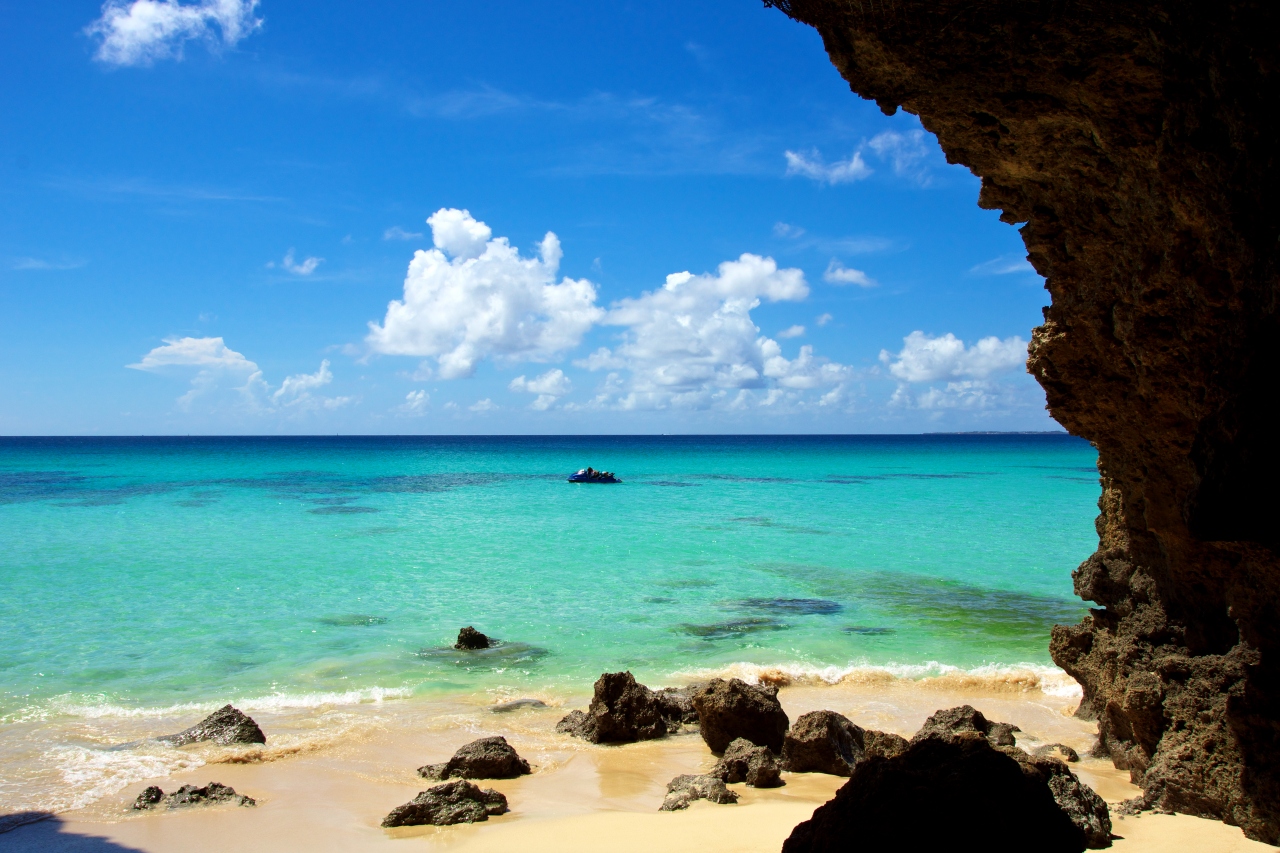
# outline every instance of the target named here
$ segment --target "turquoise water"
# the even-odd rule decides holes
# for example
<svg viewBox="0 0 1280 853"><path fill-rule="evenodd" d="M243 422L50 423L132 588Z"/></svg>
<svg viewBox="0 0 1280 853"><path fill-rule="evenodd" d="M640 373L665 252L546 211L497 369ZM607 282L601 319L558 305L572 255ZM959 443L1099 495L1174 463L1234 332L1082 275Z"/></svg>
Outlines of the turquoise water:
<svg viewBox="0 0 1280 853"><path fill-rule="evenodd" d="M1070 571L1096 547L1097 455L1087 443L1064 436L851 437L0 439L0 727L102 705L141 709L276 695L472 692L494 687L581 689L605 670L629 668L651 682L740 663L815 668L878 665L914 669L1048 663L1047 640L1052 624L1078 621L1086 606L1072 596ZM462 625L473 625L507 643L491 653L461 656L446 649ZM569 485L564 476L588 464L618 472L622 485Z"/></svg>

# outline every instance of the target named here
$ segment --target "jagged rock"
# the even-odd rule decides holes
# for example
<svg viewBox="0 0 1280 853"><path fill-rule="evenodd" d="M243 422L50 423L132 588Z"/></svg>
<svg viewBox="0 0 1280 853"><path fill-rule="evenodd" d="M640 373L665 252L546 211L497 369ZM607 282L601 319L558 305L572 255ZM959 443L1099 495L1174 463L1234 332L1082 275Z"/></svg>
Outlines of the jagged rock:
<svg viewBox="0 0 1280 853"><path fill-rule="evenodd" d="M1052 743L1037 747L1033 750L1032 754L1038 757L1058 757L1067 762L1079 762L1079 756L1077 751L1068 745L1057 743ZM1057 752L1058 756L1053 755Z"/></svg>
<svg viewBox="0 0 1280 853"><path fill-rule="evenodd" d="M987 738L993 746L1014 746L1017 740L1012 733L1021 731L1018 727L1010 724L989 721L978 711L971 706L965 705L939 711L927 719L921 728L911 739L912 744L926 738L950 738L962 732L976 732Z"/></svg>
<svg viewBox="0 0 1280 853"><path fill-rule="evenodd" d="M530 766L502 736L495 736L476 740L460 747L448 762L420 767L417 772L422 777L435 780L443 780L451 778L470 779L508 779L531 773Z"/></svg>
<svg viewBox="0 0 1280 853"><path fill-rule="evenodd" d="M793 772L816 772L848 777L856 764L866 756L876 754L888 757L904 752L908 741L896 735L863 729L838 713L827 711L815 711L803 715L797 719L785 736L782 754L784 769Z"/></svg>
<svg viewBox="0 0 1280 853"><path fill-rule="evenodd" d="M548 707L542 700L531 698L522 698L491 706L489 710L494 713L507 713L525 708L536 709L540 709Z"/></svg>
<svg viewBox="0 0 1280 853"><path fill-rule="evenodd" d="M1280 444L1275 441L1275 392L1280 334L1280 227L1274 193L1280 168L1271 127L1280 93L1280 46L1276 5L1262 0L1167 4L1119 0L1105 4L1035 4L1006 0L909 0L880 4L811 0L765 0L818 29L831 59L853 90L891 114L901 105L937 136L949 162L963 164L983 180L978 204L1015 223L1053 299L1029 347L1028 369L1044 387L1050 414L1070 432L1094 442L1102 481L1098 552L1076 571L1076 593L1098 607L1077 626L1055 628L1050 653L1085 689L1080 715L1097 720L1104 752L1141 784L1152 807L1224 819L1259 840L1280 844L1280 620L1275 618L1280 589Z"/></svg>
<svg viewBox="0 0 1280 853"><path fill-rule="evenodd" d="M1053 795L1055 802L1083 832L1086 846L1092 849L1111 847L1111 822L1108 806L1100 796L1076 777L1061 760L1048 757L1030 755L1016 748L1004 747L1001 751L1017 760L1025 773L1033 775L1045 782Z"/></svg>
<svg viewBox="0 0 1280 853"><path fill-rule="evenodd" d="M580 737L595 743L625 743L662 737L678 725L669 721L666 715L673 706L674 701L636 682L630 671L603 674L594 685L594 695L587 712L575 711L567 715L557 724L556 731Z"/></svg>
<svg viewBox="0 0 1280 853"><path fill-rule="evenodd" d="M678 688L667 687L654 692L662 708L662 712L668 723L693 724L698 724L697 713L692 703L692 696L705 687L705 683L697 683Z"/></svg>
<svg viewBox="0 0 1280 853"><path fill-rule="evenodd" d="M1057 804L1049 785L1035 773L1024 772L1021 763L990 744L985 735L964 731L948 739L932 737L913 742L904 753L890 759L875 755L857 763L849 780L830 801L817 809L811 819L798 825L783 845L783 853L845 853L850 850L983 850L992 853L1015 853L1033 849L1040 853L1080 853L1085 847L1085 834Z"/></svg>
<svg viewBox="0 0 1280 853"><path fill-rule="evenodd" d="M710 774L727 783L738 783L745 782L749 787L764 788L778 787L784 784L781 778L781 766L776 756L766 747L758 746L743 738L738 738L729 744L723 756L714 767Z"/></svg>
<svg viewBox="0 0 1280 853"><path fill-rule="evenodd" d="M672 811L687 809L692 801L698 799L705 799L718 804L730 804L738 802L738 795L727 788L722 780L712 775L681 775L674 778L667 786L667 794L659 810Z"/></svg>
<svg viewBox="0 0 1280 853"><path fill-rule="evenodd" d="M697 713L702 737L714 754L721 755L733 740L744 738L754 744L767 747L777 754L781 753L789 722L788 718L777 699L777 687L753 686L735 678L730 680L714 679L692 697L692 703Z"/></svg>
<svg viewBox="0 0 1280 853"><path fill-rule="evenodd" d="M228 704L216 711L194 726L176 734L159 737L155 740L177 747L197 742L210 741L221 745L242 744L265 744L266 740L265 735L254 720Z"/></svg>
<svg viewBox="0 0 1280 853"><path fill-rule="evenodd" d="M490 647L491 641L489 637L470 626L461 629L456 642L454 648L460 650L475 650L486 649Z"/></svg>
<svg viewBox="0 0 1280 853"><path fill-rule="evenodd" d="M148 810L162 804L168 808L176 808L210 804L229 803L241 806L256 806L256 799L237 794L233 788L212 781L207 786L201 787L185 785L166 796L159 787L149 786L136 799L131 808L138 810Z"/></svg>
<svg viewBox="0 0 1280 853"><path fill-rule="evenodd" d="M486 821L490 815L500 815L508 810L507 801L504 795L494 789L482 789L468 781L457 779L431 788L418 794L413 800L392 810L382 822L383 827L415 826L420 825L448 825Z"/></svg>

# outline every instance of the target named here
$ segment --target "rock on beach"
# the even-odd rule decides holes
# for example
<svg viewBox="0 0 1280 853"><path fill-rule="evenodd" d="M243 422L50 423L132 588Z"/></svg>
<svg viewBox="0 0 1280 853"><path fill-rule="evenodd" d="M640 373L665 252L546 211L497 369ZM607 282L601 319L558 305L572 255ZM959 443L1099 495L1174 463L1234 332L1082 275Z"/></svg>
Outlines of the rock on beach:
<svg viewBox="0 0 1280 853"><path fill-rule="evenodd" d="M185 785L167 795L158 786L149 786L136 798L132 806L133 810L149 810L162 805L168 808L176 808L203 805L226 803L242 806L256 806L256 799L237 794L234 789L216 782L211 782L206 786Z"/></svg>
<svg viewBox="0 0 1280 853"><path fill-rule="evenodd" d="M782 752L783 768L790 772L815 772L849 777L855 766L868 755L891 757L905 751L908 745L906 740L896 735L861 728L842 715L831 711L814 711L799 717L786 734Z"/></svg>
<svg viewBox="0 0 1280 853"><path fill-rule="evenodd" d="M767 747L776 754L781 754L790 721L777 700L777 688L769 686L753 686L735 678L730 680L714 679L691 698L698 718L702 737L714 754L722 755L735 739L744 738L755 745Z"/></svg>
<svg viewBox="0 0 1280 853"><path fill-rule="evenodd" d="M758 746L743 738L738 738L729 744L724 754L710 774L727 783L746 783L749 787L764 788L780 787L784 784L781 778L782 767L776 755L766 747Z"/></svg>
<svg viewBox="0 0 1280 853"><path fill-rule="evenodd" d="M431 788L418 794L413 800L392 810L382 822L382 826L387 828L404 826L435 825L439 826L486 821L490 815L501 815L509 809L504 795L494 789L482 789L469 781L458 779Z"/></svg>
<svg viewBox="0 0 1280 853"><path fill-rule="evenodd" d="M422 777L435 780L443 780L451 778L470 779L508 779L531 773L531 767L502 736L495 736L476 740L460 747L447 762L420 767L417 772Z"/></svg>
<svg viewBox="0 0 1280 853"><path fill-rule="evenodd" d="M654 691L637 682L629 671L602 674L595 684L592 700L587 711L572 711L557 723L556 731L580 737L594 743L625 743L659 738L677 730L689 716L692 705L689 688Z"/></svg>
<svg viewBox="0 0 1280 853"><path fill-rule="evenodd" d="M157 741L176 747L198 742L211 741L220 745L245 744L265 744L266 738L261 729L253 719L229 704L216 711L194 726L181 732L156 738Z"/></svg>
<svg viewBox="0 0 1280 853"><path fill-rule="evenodd" d="M704 799L717 804L730 804L738 802L738 795L727 788L722 780L713 775L686 775L676 776L667 786L667 794L659 810L664 811L674 811L687 809L693 800Z"/></svg>

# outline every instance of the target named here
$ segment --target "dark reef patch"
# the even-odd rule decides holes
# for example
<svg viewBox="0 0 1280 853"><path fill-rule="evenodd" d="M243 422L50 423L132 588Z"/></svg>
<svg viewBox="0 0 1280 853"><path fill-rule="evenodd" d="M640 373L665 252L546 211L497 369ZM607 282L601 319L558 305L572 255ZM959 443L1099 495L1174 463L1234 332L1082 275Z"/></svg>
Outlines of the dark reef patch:
<svg viewBox="0 0 1280 853"><path fill-rule="evenodd" d="M684 624L677 626L674 630L705 640L715 640L737 638L760 633L788 630L790 626L776 619L764 617L751 617L708 624Z"/></svg>
<svg viewBox="0 0 1280 853"><path fill-rule="evenodd" d="M548 649L524 643L491 640L492 644L489 648L469 650L460 650L451 646L445 647L423 648L416 653L417 657L427 661L453 665L469 671L489 671L517 666L535 665L542 659L551 653Z"/></svg>
<svg viewBox="0 0 1280 853"><path fill-rule="evenodd" d="M376 508L363 506L335 505L337 506L323 506L306 511L311 514L322 515L348 515L376 513L382 511Z"/></svg>
<svg viewBox="0 0 1280 853"><path fill-rule="evenodd" d="M827 615L840 612L845 608L841 603L826 599L804 598L748 598L728 603L732 606L740 608L785 615Z"/></svg>

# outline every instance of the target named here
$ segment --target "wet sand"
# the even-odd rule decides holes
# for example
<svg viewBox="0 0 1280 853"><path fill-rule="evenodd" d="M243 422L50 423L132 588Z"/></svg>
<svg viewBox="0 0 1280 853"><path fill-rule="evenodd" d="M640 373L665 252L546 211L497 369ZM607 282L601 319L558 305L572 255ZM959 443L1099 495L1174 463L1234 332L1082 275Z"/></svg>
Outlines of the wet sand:
<svg viewBox="0 0 1280 853"><path fill-rule="evenodd" d="M844 779L816 774L788 774L783 788L760 791L735 784L741 802L722 806L697 801L687 812L658 813L667 782L677 774L705 772L715 761L695 732L624 746L594 746L554 732L554 725L568 708L586 706L587 696L575 696L555 707L492 714L477 699L430 703L409 700L332 712L342 718L341 735L323 727L324 708L305 717L259 715L270 742L269 748L188 748L206 764L168 777L137 782L90 805L0 835L0 848L17 851L78 851L82 853L256 850L291 851L437 850L442 851L597 851L778 851L791 829L836 792ZM779 696L792 719L807 711L825 708L842 712L861 725L910 736L935 709L973 703L990 718L1018 724L1020 745L1063 742L1085 755L1093 741L1094 725L1069 716L1074 701L1010 684L868 679L831 686L787 686ZM476 825L385 830L378 825L385 814L430 785L414 773L418 765L445 760L457 747L479 736L503 734L536 768L530 777L481 783L505 793L512 811ZM1144 815L1116 820L1116 851L1242 851L1275 849L1246 840L1237 828L1185 816ZM216 807L157 813L130 812L129 803L147 783L166 789L218 781L259 800L256 808ZM1107 762L1085 758L1072 768L1110 802L1136 796L1137 789Z"/></svg>

